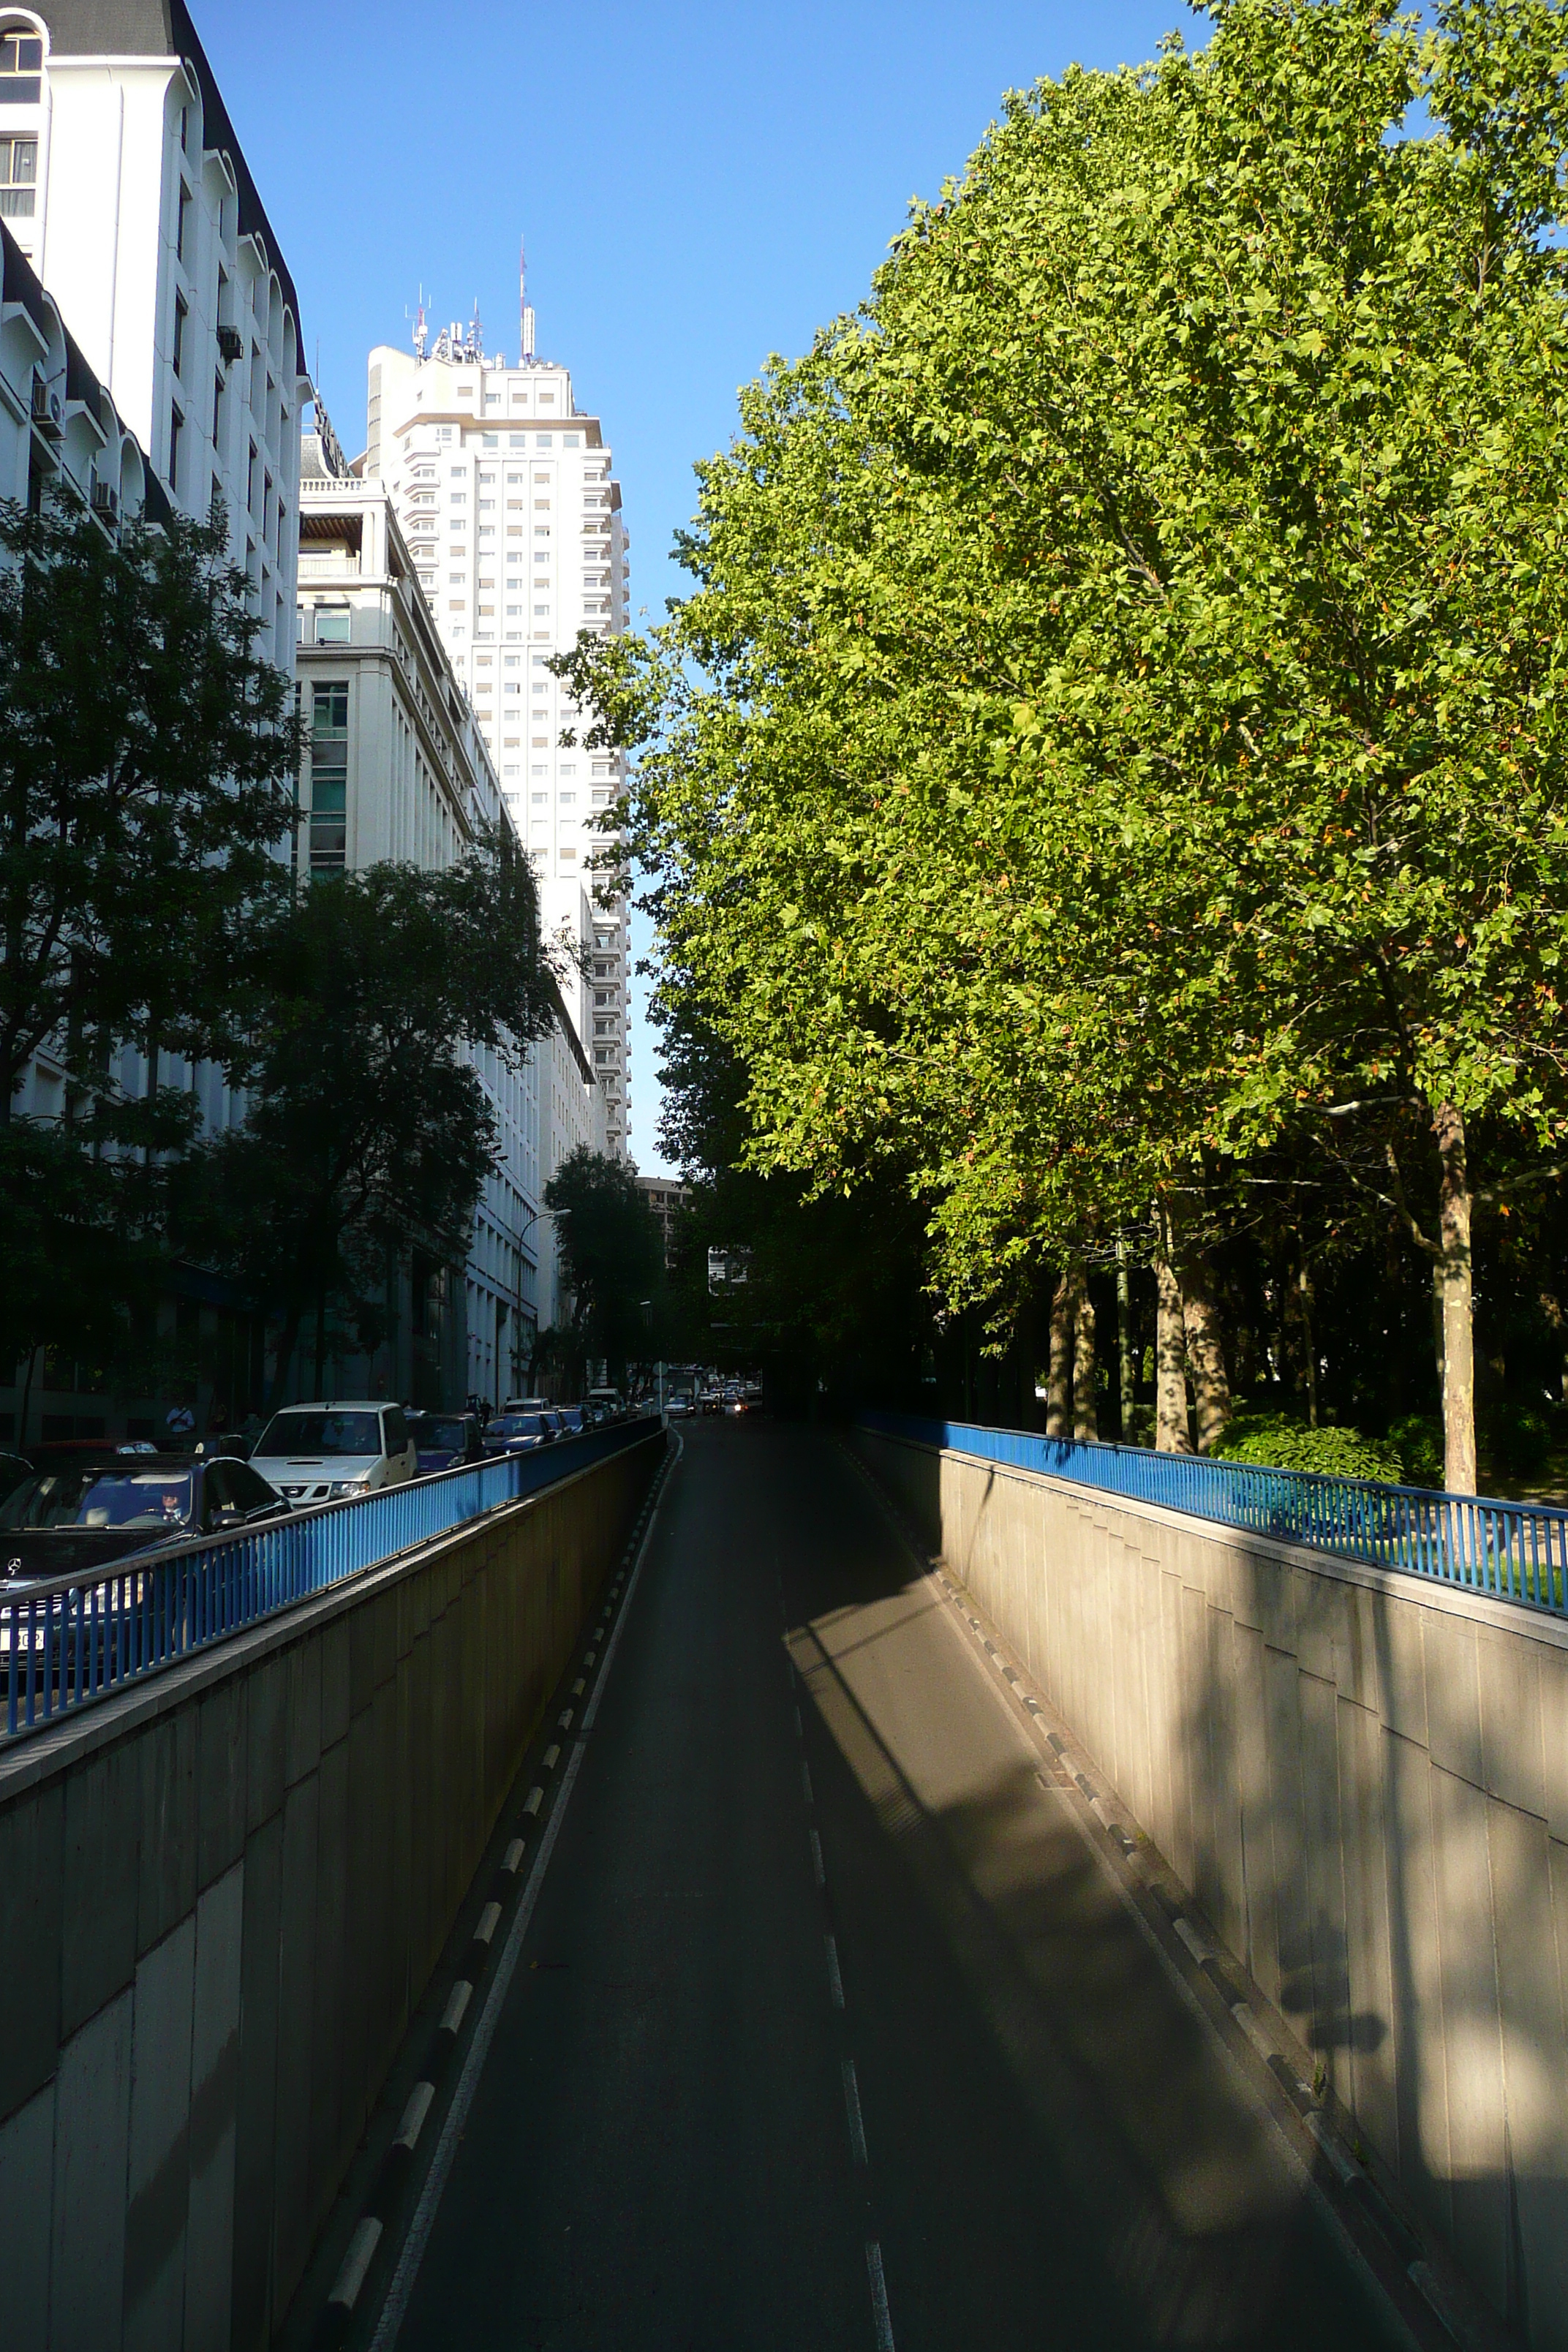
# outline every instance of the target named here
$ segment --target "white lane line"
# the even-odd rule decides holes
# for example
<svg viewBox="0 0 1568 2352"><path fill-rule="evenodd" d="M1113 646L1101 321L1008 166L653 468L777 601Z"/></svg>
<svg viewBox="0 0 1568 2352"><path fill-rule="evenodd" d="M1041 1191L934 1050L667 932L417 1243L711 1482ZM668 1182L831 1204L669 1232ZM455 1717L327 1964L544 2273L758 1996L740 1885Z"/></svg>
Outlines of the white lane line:
<svg viewBox="0 0 1568 2352"><path fill-rule="evenodd" d="M853 2161L858 2168L865 2168L869 2165L855 2065L851 2059L842 2061L842 2075Z"/></svg>
<svg viewBox="0 0 1568 2352"><path fill-rule="evenodd" d="M866 2259L872 2302L877 2352L895 2352L880 2247L879 2241L871 2240L866 2242Z"/></svg>
<svg viewBox="0 0 1568 2352"><path fill-rule="evenodd" d="M834 2007L841 2011L846 2007L844 1990L835 1937L829 1934L825 1937L826 1959L831 1994Z"/></svg>
<svg viewBox="0 0 1568 2352"><path fill-rule="evenodd" d="M472 1996L473 1986L468 1979L459 1979L455 1983L437 2030L456 2032L459 2030Z"/></svg>
<svg viewBox="0 0 1568 2352"><path fill-rule="evenodd" d="M804 1728L800 1711L797 1706L795 1711L795 1723L798 1738L804 1739Z"/></svg>
<svg viewBox="0 0 1568 2352"><path fill-rule="evenodd" d="M504 1946L497 1962L427 2174L371 2339L370 2352L393 2352L478 2084L584 1752L584 1739L596 1711L657 1521L657 1502L647 1523L628 1582L625 1606L617 1619L605 1654L605 1665L588 1706ZM677 1433L677 1464L684 1450ZM668 1483L667 1475L659 1486L658 1501Z"/></svg>
<svg viewBox="0 0 1568 2352"><path fill-rule="evenodd" d="M809 1833L813 1857L815 1881L819 1890L825 1889L826 1882L824 1859L818 1832L814 1828Z"/></svg>
<svg viewBox="0 0 1568 2352"><path fill-rule="evenodd" d="M802 1769L802 1780L805 1801L809 1807L814 1804L813 1789L808 1767L803 1760Z"/></svg>

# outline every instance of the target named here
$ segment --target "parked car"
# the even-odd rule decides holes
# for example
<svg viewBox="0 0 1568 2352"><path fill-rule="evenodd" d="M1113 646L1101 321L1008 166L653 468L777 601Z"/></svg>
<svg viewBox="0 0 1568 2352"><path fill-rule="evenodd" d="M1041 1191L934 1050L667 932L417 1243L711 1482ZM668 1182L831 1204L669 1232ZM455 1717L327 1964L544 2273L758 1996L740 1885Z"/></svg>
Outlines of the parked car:
<svg viewBox="0 0 1568 2352"><path fill-rule="evenodd" d="M450 1414L414 1412L405 1416L416 1447L417 1474L423 1475L481 1460L486 1457L479 1422L472 1413Z"/></svg>
<svg viewBox="0 0 1568 2352"><path fill-rule="evenodd" d="M554 1441L554 1433L544 1412L505 1412L490 1422L484 1431L485 1451L494 1456L532 1451Z"/></svg>
<svg viewBox="0 0 1568 2352"><path fill-rule="evenodd" d="M555 1409L555 1416L558 1425L558 1435L564 1438L581 1433L594 1424L585 1407L575 1405L564 1405Z"/></svg>
<svg viewBox="0 0 1568 2352"><path fill-rule="evenodd" d="M598 1386L589 1390L586 1402L599 1412L605 1420L613 1420L620 1417L626 1410L625 1402L619 1391L610 1386Z"/></svg>
<svg viewBox="0 0 1568 2352"><path fill-rule="evenodd" d="M501 1417L518 1413L539 1412L548 1409L548 1401L542 1396L527 1396L506 1401L501 1407Z"/></svg>
<svg viewBox="0 0 1568 2352"><path fill-rule="evenodd" d="M372 1400L289 1406L276 1413L256 1443L251 1465L296 1507L358 1495L405 1482L416 1474L416 1448L403 1409Z"/></svg>
<svg viewBox="0 0 1568 2352"><path fill-rule="evenodd" d="M279 1493L249 1465L227 1456L202 1461L184 1454L126 1454L101 1447L95 1456L39 1466L0 1504L0 1590L57 1575L89 1571L179 1538L224 1532L287 1515L288 1506Z"/></svg>

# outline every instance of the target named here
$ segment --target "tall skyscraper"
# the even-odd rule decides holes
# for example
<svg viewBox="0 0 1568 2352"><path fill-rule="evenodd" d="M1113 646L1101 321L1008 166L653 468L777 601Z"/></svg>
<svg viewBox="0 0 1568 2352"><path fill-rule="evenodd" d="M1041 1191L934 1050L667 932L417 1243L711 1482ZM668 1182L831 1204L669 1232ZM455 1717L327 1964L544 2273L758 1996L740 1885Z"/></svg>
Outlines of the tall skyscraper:
<svg viewBox="0 0 1568 2352"><path fill-rule="evenodd" d="M626 1152L629 1081L626 1031L627 916L622 897L603 907L591 861L609 845L588 823L618 799L623 776L617 757L584 749L584 717L547 667L550 656L574 645L582 629L605 637L626 626L628 543L611 455L597 417L577 410L569 371L533 355L532 312L523 304L519 364L487 353L479 322L447 325L431 341L421 311L411 352L382 345L370 353L366 474L385 485L455 672L467 688L512 819L539 875L546 929L586 950L592 972L565 1000L604 1091L607 1150L618 1158Z"/></svg>

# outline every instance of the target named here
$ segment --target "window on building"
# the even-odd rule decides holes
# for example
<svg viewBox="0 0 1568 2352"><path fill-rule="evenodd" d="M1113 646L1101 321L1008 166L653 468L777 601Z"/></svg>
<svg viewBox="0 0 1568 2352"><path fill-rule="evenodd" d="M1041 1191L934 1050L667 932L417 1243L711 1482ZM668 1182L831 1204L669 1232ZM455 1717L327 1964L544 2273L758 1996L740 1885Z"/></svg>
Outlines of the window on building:
<svg viewBox="0 0 1568 2352"><path fill-rule="evenodd" d="M0 104L28 104L37 102L41 94L42 39L17 26L0 35Z"/></svg>
<svg viewBox="0 0 1568 2352"><path fill-rule="evenodd" d="M173 406L171 419L168 477L171 490L177 492L180 479L180 455L184 419L177 404Z"/></svg>
<svg viewBox="0 0 1568 2352"><path fill-rule="evenodd" d="M183 375L184 345L188 312L187 306L183 297L176 293L175 297L173 349L173 369L177 377Z"/></svg>
<svg viewBox="0 0 1568 2352"><path fill-rule="evenodd" d="M221 373L216 373L214 382L212 435L215 449L220 446L221 440L222 413L225 382Z"/></svg>
<svg viewBox="0 0 1568 2352"><path fill-rule="evenodd" d="M186 259L187 215L191 198L190 192L182 180L178 193L176 224L176 257L183 262Z"/></svg>
<svg viewBox="0 0 1568 2352"><path fill-rule="evenodd" d="M348 606L321 604L316 609L316 641L320 644L348 644L351 638L351 617Z"/></svg>
<svg viewBox="0 0 1568 2352"><path fill-rule="evenodd" d="M0 218L31 218L35 213L37 142L34 140L0 139Z"/></svg>
<svg viewBox="0 0 1568 2352"><path fill-rule="evenodd" d="M254 513L256 494L256 476L258 454L253 442L248 448L246 499L247 511Z"/></svg>
<svg viewBox="0 0 1568 2352"><path fill-rule="evenodd" d="M348 683L317 684L313 689L310 764L310 863L312 874L342 870L346 863L346 799L348 711Z"/></svg>

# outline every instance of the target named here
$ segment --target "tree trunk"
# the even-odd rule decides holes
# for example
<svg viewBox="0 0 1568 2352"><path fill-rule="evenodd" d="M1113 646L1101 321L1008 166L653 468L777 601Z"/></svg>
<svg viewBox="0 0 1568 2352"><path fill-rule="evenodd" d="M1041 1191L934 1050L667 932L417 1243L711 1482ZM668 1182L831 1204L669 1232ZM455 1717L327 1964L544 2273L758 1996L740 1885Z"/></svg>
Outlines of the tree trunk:
<svg viewBox="0 0 1568 2352"><path fill-rule="evenodd" d="M316 1401L321 1401L324 1393L325 1362L325 1289L317 1289L315 1325L315 1381L314 1392Z"/></svg>
<svg viewBox="0 0 1568 2352"><path fill-rule="evenodd" d="M1076 1442L1095 1442L1098 1438L1096 1334L1094 1308L1084 1270L1079 1261L1074 1314L1073 1432Z"/></svg>
<svg viewBox="0 0 1568 2352"><path fill-rule="evenodd" d="M268 1418L277 1410L282 1402L296 1346L301 1319L300 1310L297 1305L291 1305L288 1312L276 1361L273 1379L266 1407Z"/></svg>
<svg viewBox="0 0 1568 2352"><path fill-rule="evenodd" d="M1065 1440L1070 1433L1073 1343L1079 1286L1081 1282L1081 1263L1075 1255L1065 1261L1053 1292L1050 1315L1047 1412L1047 1435Z"/></svg>
<svg viewBox="0 0 1568 2352"><path fill-rule="evenodd" d="M1156 1399L1156 1449L1167 1453L1191 1453L1185 1374L1186 1345L1181 1290L1169 1257L1169 1223L1162 1211L1160 1218L1160 1245L1154 1264L1157 1289Z"/></svg>
<svg viewBox="0 0 1568 2352"><path fill-rule="evenodd" d="M1440 1160L1439 1209L1444 1370L1445 1484L1450 1492L1472 1495L1477 1491L1471 1243L1471 1207L1463 1115L1452 1103L1436 1106L1432 1122Z"/></svg>
<svg viewBox="0 0 1568 2352"><path fill-rule="evenodd" d="M1134 1443L1136 1381L1132 1346L1131 1286L1124 1236L1119 1234L1116 1240L1118 1335L1120 1386L1121 1443Z"/></svg>
<svg viewBox="0 0 1568 2352"><path fill-rule="evenodd" d="M36 1369L42 1350L36 1347L29 1351L26 1361L26 1369L21 1401L17 1438L17 1449L25 1457L26 1450L31 1394Z"/></svg>
<svg viewBox="0 0 1568 2352"><path fill-rule="evenodd" d="M1176 1213L1168 1207L1167 1219L1172 1260L1179 1288L1187 1363L1192 1377L1198 1452L1207 1454L1228 1424L1233 1410L1218 1311L1215 1302L1212 1267L1206 1251L1184 1243Z"/></svg>
<svg viewBox="0 0 1568 2352"><path fill-rule="evenodd" d="M1318 1358L1311 1308L1312 1291L1309 1274L1304 1257L1299 1271L1298 1294L1302 1329L1305 1358L1309 1426L1314 1429L1319 1426Z"/></svg>

